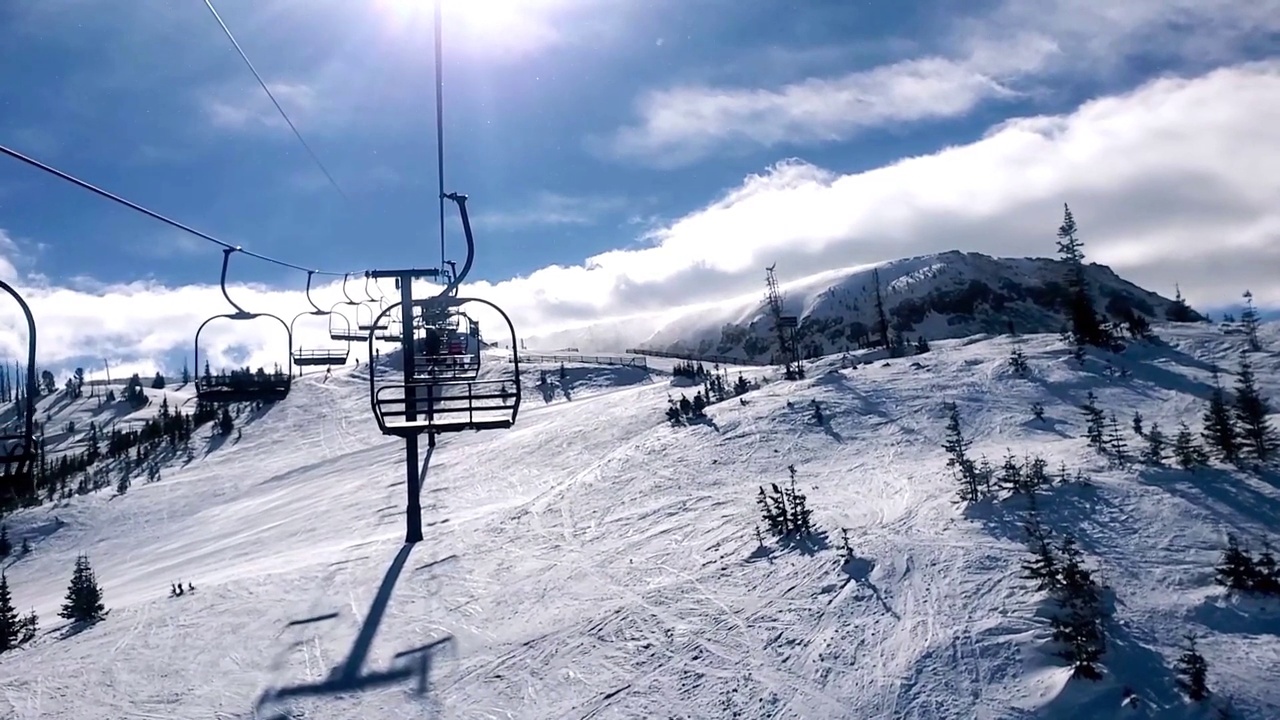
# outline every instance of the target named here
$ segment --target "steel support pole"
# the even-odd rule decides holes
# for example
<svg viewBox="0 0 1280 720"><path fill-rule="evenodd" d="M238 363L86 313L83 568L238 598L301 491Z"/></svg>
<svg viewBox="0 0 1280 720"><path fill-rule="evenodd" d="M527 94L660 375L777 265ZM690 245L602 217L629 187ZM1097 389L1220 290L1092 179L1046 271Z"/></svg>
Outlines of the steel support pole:
<svg viewBox="0 0 1280 720"><path fill-rule="evenodd" d="M413 272L404 272L400 278L402 325L402 361L407 423L417 420L416 389L413 384L415 356L412 289ZM418 437L410 434L406 439L406 483L407 495L406 518L406 543L415 543L423 540L420 497L421 493L421 482L418 452Z"/></svg>

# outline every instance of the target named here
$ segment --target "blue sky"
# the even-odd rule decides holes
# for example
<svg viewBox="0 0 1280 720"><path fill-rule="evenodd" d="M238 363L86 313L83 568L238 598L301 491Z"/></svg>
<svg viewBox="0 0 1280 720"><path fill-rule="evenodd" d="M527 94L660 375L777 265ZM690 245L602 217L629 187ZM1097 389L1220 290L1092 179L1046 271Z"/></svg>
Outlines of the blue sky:
<svg viewBox="0 0 1280 720"><path fill-rule="evenodd" d="M1157 98L1192 92L1253 104L1250 147L1276 140L1267 128L1277 68L1268 62L1280 29L1280 3L1221 0L1047 0L1033 11L1013 0L889 2L677 0L446 0L446 188L469 194L481 248L473 276L540 330L756 290L760 268L781 257L784 276L951 247L1001 254L1048 255L1061 202L1073 202L1094 258L1165 294L1179 281L1190 300L1208 308L1233 301L1248 283L1262 304L1280 306L1280 288L1260 286L1259 262L1197 264L1188 248L1211 229L1280 263L1276 209L1233 200L1231 157L1206 150L1133 179L1132 163L1085 171L1119 178L1117 186L1093 185L1071 163L1096 145L1048 126L1106 127L1106 142L1154 142L1153 136L1229 134L1221 117L1162 116ZM0 142L229 241L303 265L340 270L435 264L438 259L431 3L406 0L222 0L215 5L300 130L349 197L336 193L282 122L201 1L10 0L0 6ZM47 292L140 295L137 280L173 293L217 280L218 249L0 157L0 267ZM972 197L974 173L1039 173L1046 186L1017 199L986 179L988 195ZM232 276L281 290L301 288L302 274L238 259ZM134 360L165 345L156 335L118 332L108 340ZM1002 142L1028 131L1051 144L1010 156ZM908 171L936 185L924 199ZM1131 157L1158 157L1160 151L1124 145ZM1201 194L1192 179L1227 177ZM1200 83L1192 88L1160 83L1162 77ZM1003 179L1021 191L1026 178Z"/></svg>

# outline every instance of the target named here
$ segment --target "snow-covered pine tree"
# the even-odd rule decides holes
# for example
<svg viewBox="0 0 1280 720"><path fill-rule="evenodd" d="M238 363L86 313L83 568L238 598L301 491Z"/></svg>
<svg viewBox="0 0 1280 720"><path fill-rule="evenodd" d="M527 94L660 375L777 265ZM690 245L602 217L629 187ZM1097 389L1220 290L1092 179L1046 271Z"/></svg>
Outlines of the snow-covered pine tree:
<svg viewBox="0 0 1280 720"><path fill-rule="evenodd" d="M700 390L695 395L692 401L691 410L691 416L695 418L700 418L705 417L705 410L707 406L707 399Z"/></svg>
<svg viewBox="0 0 1280 720"><path fill-rule="evenodd" d="M234 428L234 420L226 406L223 406L221 413L218 420L218 424L219 432L224 436L229 435Z"/></svg>
<svg viewBox="0 0 1280 720"><path fill-rule="evenodd" d="M1029 369L1029 365L1020 345L1015 344L1012 348L1008 362L1010 366L1017 374L1022 375L1026 374Z"/></svg>
<svg viewBox="0 0 1280 720"><path fill-rule="evenodd" d="M1024 485L1027 491L1033 493L1052 484L1052 480L1047 469L1047 462L1043 457L1036 455L1025 459L1023 467L1023 477Z"/></svg>
<svg viewBox="0 0 1280 720"><path fill-rule="evenodd" d="M1244 591L1249 591L1253 589L1258 575L1256 561L1248 551L1240 546L1237 536L1231 532L1227 534L1227 546L1224 550L1218 564L1215 568L1215 582L1231 590Z"/></svg>
<svg viewBox="0 0 1280 720"><path fill-rule="evenodd" d="M1057 594L1061 611L1051 619L1054 640L1064 644L1061 655L1072 663L1074 676L1095 680L1102 678L1098 663L1106 649L1106 638L1103 623L1104 617L1099 589L1090 572L1083 564L1082 556L1072 536L1066 535L1059 550L1061 583Z"/></svg>
<svg viewBox="0 0 1280 720"><path fill-rule="evenodd" d="M767 495L763 486L760 486L757 498L757 504L760 509L761 516L769 530L772 534L780 536L785 532L785 518L778 513Z"/></svg>
<svg viewBox="0 0 1280 720"><path fill-rule="evenodd" d="M1143 451L1143 460L1151 465L1162 466L1165 460L1165 447L1167 442L1159 426L1159 422L1152 422L1146 435L1146 445Z"/></svg>
<svg viewBox="0 0 1280 720"><path fill-rule="evenodd" d="M1031 409L1034 418L1038 421L1044 421L1044 417L1045 409L1043 403L1039 402L1032 402Z"/></svg>
<svg viewBox="0 0 1280 720"><path fill-rule="evenodd" d="M1234 415L1243 449L1252 457L1262 462L1266 462L1276 454L1278 442L1276 432L1269 422L1268 415L1270 411L1267 400L1262 396L1256 384L1255 376L1247 356L1242 354L1237 378L1234 408Z"/></svg>
<svg viewBox="0 0 1280 720"><path fill-rule="evenodd" d="M1106 347L1110 345L1110 340L1092 304L1085 275L1084 264L1083 243L1076 237L1077 226L1070 208L1064 202L1064 217L1057 234L1057 251L1067 267L1064 283L1069 292L1069 315L1072 338L1082 357L1083 347L1087 345Z"/></svg>
<svg viewBox="0 0 1280 720"><path fill-rule="evenodd" d="M1007 450L1006 455L996 479L997 487L1011 494L1022 494L1026 488L1023 473L1023 469L1011 451Z"/></svg>
<svg viewBox="0 0 1280 720"><path fill-rule="evenodd" d="M1027 541L1033 557L1022 562L1023 578L1035 581L1037 590L1055 590L1059 584L1059 564L1049 540L1048 532L1041 523L1038 512L1031 512L1023 527L1028 537Z"/></svg>
<svg viewBox="0 0 1280 720"><path fill-rule="evenodd" d="M1207 464L1208 460L1207 454L1203 447L1199 444L1184 420L1180 420L1178 432L1175 437L1173 453L1178 464L1183 470L1193 471L1197 467Z"/></svg>
<svg viewBox="0 0 1280 720"><path fill-rule="evenodd" d="M1248 289L1241 295L1245 301L1245 306L1241 313L1240 321L1245 331L1249 350L1256 352L1262 351L1261 344L1258 337L1259 317L1256 309L1253 304L1253 295Z"/></svg>
<svg viewBox="0 0 1280 720"><path fill-rule="evenodd" d="M1210 694L1207 684L1207 661L1198 651L1196 644L1196 637L1192 632L1183 636L1187 644L1175 663L1175 670L1179 677L1176 682L1192 702L1199 702L1205 700Z"/></svg>
<svg viewBox="0 0 1280 720"><path fill-rule="evenodd" d="M1180 291L1180 287L1175 284L1175 297L1173 302L1166 311L1166 317L1173 322L1193 322L1196 318L1196 314L1187 304Z"/></svg>
<svg viewBox="0 0 1280 720"><path fill-rule="evenodd" d="M1086 418L1086 435L1089 445L1102 454L1106 454L1108 447L1105 432L1106 415L1097 407L1095 394L1091 390L1087 392L1085 404L1080 407Z"/></svg>
<svg viewBox="0 0 1280 720"><path fill-rule="evenodd" d="M82 554L77 557L72 579L69 585L59 616L74 622L95 622L105 618L105 608L103 604L101 590L96 581L96 577L90 565L87 555Z"/></svg>
<svg viewBox="0 0 1280 720"><path fill-rule="evenodd" d="M777 483L771 483L772 494L768 499L772 506L774 515L779 520L780 535L786 535L791 533L794 529L791 521L791 517L784 492Z"/></svg>
<svg viewBox="0 0 1280 720"><path fill-rule="evenodd" d="M1256 590L1262 593L1270 595L1280 595L1280 572L1274 552L1268 539L1264 538L1261 551L1255 562L1255 574L1254 585Z"/></svg>
<svg viewBox="0 0 1280 720"><path fill-rule="evenodd" d="M976 502L980 497L979 483L973 461L967 457L967 452L972 443L963 436L961 425L961 418L957 405L948 402L945 406L949 414L945 440L942 447L949 455L946 466L952 470L953 476L962 483L958 493L960 502Z"/></svg>
<svg viewBox="0 0 1280 720"><path fill-rule="evenodd" d="M809 535L812 531L812 512L807 506L807 497L796 486L795 477L793 473L790 487L786 494L790 512L790 522L793 532L802 535Z"/></svg>
<svg viewBox="0 0 1280 720"><path fill-rule="evenodd" d="M34 640L38 631L39 623L39 619L34 607L29 613L21 617L19 624L20 626L20 636L18 640L18 645L23 645Z"/></svg>
<svg viewBox="0 0 1280 720"><path fill-rule="evenodd" d="M16 648L19 644L21 636L21 620L13 605L10 589L5 575L0 572L0 653Z"/></svg>
<svg viewBox="0 0 1280 720"><path fill-rule="evenodd" d="M1108 421L1108 429L1107 448L1115 463L1122 468L1127 466L1129 458L1129 449L1115 413L1111 411Z"/></svg>
<svg viewBox="0 0 1280 720"><path fill-rule="evenodd" d="M1203 415L1204 430L1201 432L1207 443L1216 453L1221 461L1228 463L1235 463L1239 460L1240 452L1239 438L1232 414L1221 385L1218 370L1214 367L1212 373L1214 387L1210 396L1209 404Z"/></svg>
<svg viewBox="0 0 1280 720"><path fill-rule="evenodd" d="M669 404L665 414L668 421L673 425L682 425L682 414L680 409L672 398L668 397Z"/></svg>

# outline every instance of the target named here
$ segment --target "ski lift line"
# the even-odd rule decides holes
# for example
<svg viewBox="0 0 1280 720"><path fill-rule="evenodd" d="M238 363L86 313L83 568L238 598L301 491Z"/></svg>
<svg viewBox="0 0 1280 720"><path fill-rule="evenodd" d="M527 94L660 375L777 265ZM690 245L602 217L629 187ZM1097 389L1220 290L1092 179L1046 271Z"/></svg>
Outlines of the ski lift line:
<svg viewBox="0 0 1280 720"><path fill-rule="evenodd" d="M310 272L318 275L340 277L352 274L308 268L254 252L224 241L153 211L113 193L98 187L1 144L0 152L24 163L60 178L107 199L146 215L156 220L232 251L239 252L247 256L283 267L303 272Z"/></svg>
<svg viewBox="0 0 1280 720"><path fill-rule="evenodd" d="M309 145L270 90L268 86L215 8L211 0L205 0L205 3L238 53L250 70L263 90L267 95L299 141L315 163L324 174L330 183L345 201L349 202L349 198L336 181L330 172Z"/></svg>

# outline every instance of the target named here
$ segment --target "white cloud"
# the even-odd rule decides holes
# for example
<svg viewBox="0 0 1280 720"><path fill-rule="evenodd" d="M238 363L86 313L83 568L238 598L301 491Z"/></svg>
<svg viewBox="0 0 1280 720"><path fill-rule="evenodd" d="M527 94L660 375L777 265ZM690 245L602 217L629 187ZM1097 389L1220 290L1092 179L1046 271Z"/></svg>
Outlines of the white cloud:
<svg viewBox="0 0 1280 720"><path fill-rule="evenodd" d="M1204 307L1234 302L1248 286L1261 306L1280 307L1280 288L1274 280L1280 261L1280 181L1269 159L1280 146L1280 61L1226 68L1193 79L1160 79L1125 95L1094 100L1068 115L1008 120L979 141L861 173L841 175L798 160L787 161L747 180L723 197L646 235L647 246L603 253L575 266L553 266L497 284L477 283L463 290L503 305L524 337L626 317L627 321L591 331L620 344L638 342L683 306L763 292L763 268L776 261L784 280L839 267L957 248L1005 256L1050 255L1064 200L1073 207L1090 260L1111 264L1123 276L1168 295L1177 281L1191 303ZM156 284L138 283L92 291L34 286L25 290L41 324L41 356L51 361L82 355L134 359L188 350L197 324L226 307L216 287L167 288ZM254 364L283 359L283 332L263 322L210 324L209 340L221 356L238 344L256 351ZM287 321L305 308L301 293L237 287L232 290L247 308L279 312ZM13 357L17 314L0 307L0 353ZM298 338L305 345L320 342L326 331L322 323ZM341 298L333 286L317 289L323 305ZM482 328L496 333L493 318L481 314Z"/></svg>
<svg viewBox="0 0 1280 720"><path fill-rule="evenodd" d="M489 211L476 214L472 220L477 228L509 229L530 226L578 225L584 226L595 224L608 214L618 212L627 207L627 202L620 198L606 197L577 197L548 192L538 193L526 206L513 209Z"/></svg>
<svg viewBox="0 0 1280 720"><path fill-rule="evenodd" d="M287 130L288 126L270 99L256 83L251 87L238 83L234 86L225 86L208 91L200 100L208 120L215 127L231 130L244 130L264 128ZM305 83L268 82L267 86L295 125L301 126L324 114L329 109L321 105L315 88Z"/></svg>
<svg viewBox="0 0 1280 720"><path fill-rule="evenodd" d="M910 59L833 77L811 78L774 88L680 86L646 93L637 101L638 124L621 128L606 140L592 139L592 147L607 154L659 167L680 166L717 152L793 144L803 145L847 139L870 127L964 116L984 102L1034 91L1031 83L1067 73L1101 76L1110 73L1137 54L1161 54L1197 67L1234 58L1243 42L1280 30L1280 0L1132 0L1124 3L1099 0L1048 0L1036 4L1007 0L991 13L957 22L947 43L953 53Z"/></svg>

